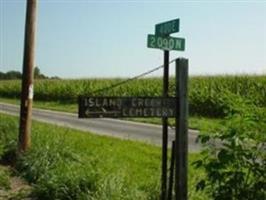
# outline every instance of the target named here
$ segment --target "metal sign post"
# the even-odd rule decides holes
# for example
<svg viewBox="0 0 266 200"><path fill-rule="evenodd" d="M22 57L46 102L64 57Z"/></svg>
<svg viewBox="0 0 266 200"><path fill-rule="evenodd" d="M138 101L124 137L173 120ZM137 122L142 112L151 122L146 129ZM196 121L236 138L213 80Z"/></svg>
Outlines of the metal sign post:
<svg viewBox="0 0 266 200"><path fill-rule="evenodd" d="M162 120L162 165L161 184L161 199L164 200L166 199L167 195L167 157L168 137L168 119L167 117L163 117ZM168 97L169 79L169 51L164 51L164 66L163 85L163 97Z"/></svg>
<svg viewBox="0 0 266 200"><path fill-rule="evenodd" d="M155 25L155 35L149 34L147 38L147 46L150 48L155 48L164 50L164 64L163 87L163 97L168 97L169 75L169 50L185 51L185 38L180 38L170 37L170 34L173 33L179 32L179 24L181 20L177 19L172 20L161 23ZM161 186L161 200L166 200L167 196L171 198L172 194L167 194L167 158L168 136L168 121L167 117L163 117L162 120L162 163ZM169 188L169 193L170 192L171 188ZM170 184L169 187L173 187ZM173 156L172 160L175 157ZM173 176L173 173L170 174Z"/></svg>

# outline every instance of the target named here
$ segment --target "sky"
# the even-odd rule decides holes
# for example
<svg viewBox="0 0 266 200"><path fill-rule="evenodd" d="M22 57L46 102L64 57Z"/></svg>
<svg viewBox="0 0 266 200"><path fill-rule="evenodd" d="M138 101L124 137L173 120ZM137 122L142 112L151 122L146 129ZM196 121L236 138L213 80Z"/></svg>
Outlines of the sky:
<svg viewBox="0 0 266 200"><path fill-rule="evenodd" d="M185 38L186 43L185 51L170 51L170 59L184 57L189 59L189 75L244 74L266 74L266 0L236 1L225 0L221 1L178 1L142 0L128 1L100 0L96 1L84 0L38 0L35 66L39 67L41 72L49 76L57 76L65 78L126 77L132 77L163 64L163 50L147 48L147 34L154 34L156 24L178 18L180 19L180 31L170 36ZM22 71L25 17L26 9L26 0L0 0L0 71L5 72L11 70ZM170 64L170 74L174 74L174 64ZM152 76L161 76L163 71L159 70Z"/></svg>

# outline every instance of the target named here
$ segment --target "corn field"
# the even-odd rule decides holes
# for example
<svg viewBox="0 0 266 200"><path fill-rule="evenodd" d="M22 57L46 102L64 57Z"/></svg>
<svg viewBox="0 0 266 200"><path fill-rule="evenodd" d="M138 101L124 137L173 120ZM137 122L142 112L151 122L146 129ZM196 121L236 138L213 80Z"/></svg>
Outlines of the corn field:
<svg viewBox="0 0 266 200"><path fill-rule="evenodd" d="M190 114L194 115L214 117L223 117L240 101L249 104L253 104L259 107L266 107L266 75L256 76L249 76L245 75L239 76L200 76L190 77L189 82L189 104ZM41 101L52 101L60 103L76 103L78 95L113 96L161 96L162 92L162 78L147 78L135 80L119 86L105 90L101 90L102 88L106 88L125 80L123 79L50 79L36 80L34 84L34 99ZM21 80L9 80L7 81L0 81L0 97L9 98L19 98L20 96ZM170 95L173 96L175 92L175 80L172 76L170 79Z"/></svg>

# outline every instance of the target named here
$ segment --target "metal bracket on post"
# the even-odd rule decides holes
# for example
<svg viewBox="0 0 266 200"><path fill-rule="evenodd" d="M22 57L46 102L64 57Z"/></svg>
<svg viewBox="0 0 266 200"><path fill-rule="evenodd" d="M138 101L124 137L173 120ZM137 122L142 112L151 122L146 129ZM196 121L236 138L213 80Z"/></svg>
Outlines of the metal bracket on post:
<svg viewBox="0 0 266 200"><path fill-rule="evenodd" d="M182 58L178 58L176 61L176 95L179 99L177 103L178 116L176 118L176 125L175 142L176 140L175 151L176 156L175 163L175 200L187 200L188 198L187 180L188 164L188 127L187 123L188 113L188 59Z"/></svg>

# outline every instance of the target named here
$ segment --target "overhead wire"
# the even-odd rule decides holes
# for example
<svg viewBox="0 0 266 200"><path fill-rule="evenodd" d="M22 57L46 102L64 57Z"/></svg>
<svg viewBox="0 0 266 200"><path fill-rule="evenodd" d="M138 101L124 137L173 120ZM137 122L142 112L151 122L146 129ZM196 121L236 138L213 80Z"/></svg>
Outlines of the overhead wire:
<svg viewBox="0 0 266 200"><path fill-rule="evenodd" d="M145 72L135 76L119 82L111 85L107 87L96 90L91 93L94 95L100 93L104 91L112 89L119 86L127 83L140 78L152 73L164 67L163 63L162 65L159 66ZM176 59L176 58L169 61L169 65L175 61Z"/></svg>

